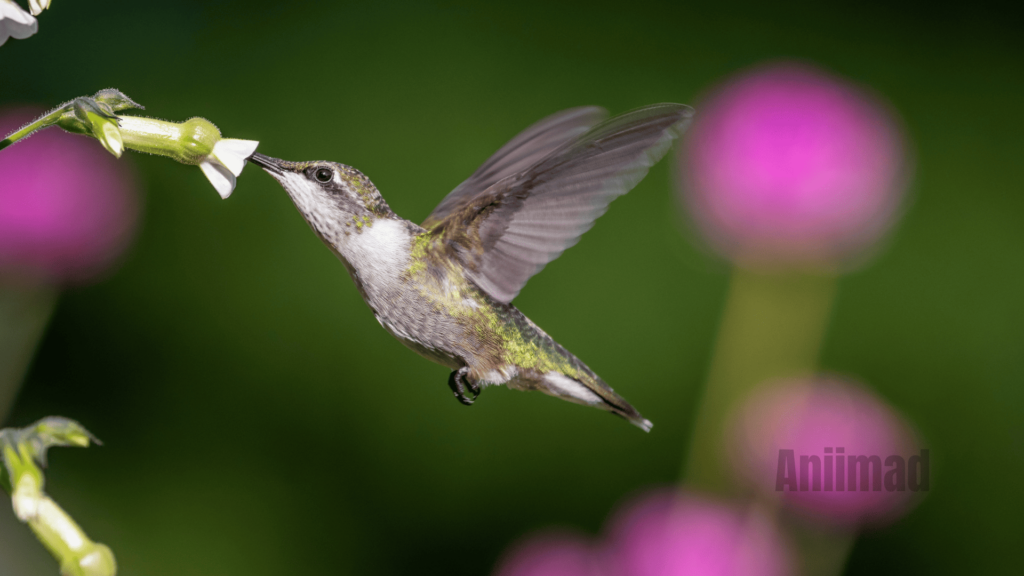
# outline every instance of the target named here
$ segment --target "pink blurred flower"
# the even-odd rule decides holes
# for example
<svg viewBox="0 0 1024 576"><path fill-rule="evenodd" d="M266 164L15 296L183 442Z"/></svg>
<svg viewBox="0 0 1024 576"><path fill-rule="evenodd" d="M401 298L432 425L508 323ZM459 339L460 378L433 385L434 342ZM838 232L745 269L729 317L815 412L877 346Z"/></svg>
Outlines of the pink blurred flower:
<svg viewBox="0 0 1024 576"><path fill-rule="evenodd" d="M618 576L784 576L791 573L791 562L787 544L769 519L755 510L742 510L726 504L667 489L648 494L628 504L612 518L609 534L609 565Z"/></svg>
<svg viewBox="0 0 1024 576"><path fill-rule="evenodd" d="M908 174L903 139L894 115L872 95L849 83L806 65L774 64L732 77L712 92L699 109L685 146L680 149L685 199L699 228L714 248L740 264L761 265L831 266L859 258L893 225L904 194Z"/></svg>
<svg viewBox="0 0 1024 576"><path fill-rule="evenodd" d="M497 576L596 576L600 574L597 560L592 545L586 537L573 532L549 530L535 533L510 547L499 561L494 573Z"/></svg>
<svg viewBox="0 0 1024 576"><path fill-rule="evenodd" d="M851 527L882 524L894 520L906 512L914 498L910 466L912 457L920 458L921 453L911 430L886 403L858 384L835 377L820 377L816 379L780 381L757 389L738 409L730 426L730 442L735 466L758 490L781 499L784 504L802 514L834 525ZM856 468L855 478L850 477L851 457L878 456L877 462ZM903 459L903 479L896 477L896 461L888 462L890 455ZM792 469L787 455L779 450L792 450ZM858 490L852 491L852 479L858 482ZM862 484L866 467L868 486ZM841 470L839 457L845 457ZM876 467L881 471L878 478L874 471Z"/></svg>
<svg viewBox="0 0 1024 576"><path fill-rule="evenodd" d="M139 202L125 165L119 162L90 139L73 135L51 128L0 151L0 275L18 275L53 283L75 283L90 280L109 268L124 251L133 235L139 215ZM0 111L0 133L7 134L37 117L43 110L32 108Z"/></svg>

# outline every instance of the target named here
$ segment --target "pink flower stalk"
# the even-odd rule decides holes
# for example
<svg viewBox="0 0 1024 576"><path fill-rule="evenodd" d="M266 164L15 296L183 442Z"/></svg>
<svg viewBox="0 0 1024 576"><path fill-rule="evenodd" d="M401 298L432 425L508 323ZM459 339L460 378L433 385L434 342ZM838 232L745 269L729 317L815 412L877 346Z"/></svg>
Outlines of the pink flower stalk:
<svg viewBox="0 0 1024 576"><path fill-rule="evenodd" d="M809 66L776 63L728 79L697 107L698 113L680 157L685 200L700 231L717 251L743 265L836 266L863 257L894 223L908 181L903 136L891 111L865 90Z"/></svg>
<svg viewBox="0 0 1024 576"><path fill-rule="evenodd" d="M609 566L617 576L787 576L792 573L788 546L769 519L755 510L742 510L726 504L671 490L663 490L644 495L638 500L628 504L613 518L609 534Z"/></svg>
<svg viewBox="0 0 1024 576"><path fill-rule="evenodd" d="M915 436L898 415L883 401L860 385L834 377L820 377L815 379L780 381L755 390L736 412L730 426L730 443L736 468L758 490L803 515L832 525L850 528L888 523L905 513L914 499L915 490L928 489L928 457L916 444Z"/></svg>
<svg viewBox="0 0 1024 576"><path fill-rule="evenodd" d="M590 541L584 536L572 532L548 530L536 533L511 546L500 560L494 572L495 576L600 576L598 561Z"/></svg>
<svg viewBox="0 0 1024 576"><path fill-rule="evenodd" d="M78 283L92 279L111 267L127 246L133 235L139 215L139 201L125 166L90 139L65 133L58 129L47 129L0 152L0 275L28 277L34 280L52 283ZM0 111L0 133L7 134L37 117L43 111L34 107Z"/></svg>

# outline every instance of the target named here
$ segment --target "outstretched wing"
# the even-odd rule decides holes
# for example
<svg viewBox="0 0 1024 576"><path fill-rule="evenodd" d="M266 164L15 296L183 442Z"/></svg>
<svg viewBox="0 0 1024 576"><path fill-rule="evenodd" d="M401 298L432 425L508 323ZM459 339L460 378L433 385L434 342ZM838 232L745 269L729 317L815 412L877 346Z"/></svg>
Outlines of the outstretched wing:
<svg viewBox="0 0 1024 576"><path fill-rule="evenodd" d="M607 116L607 111L598 107L579 107L558 112L539 121L520 133L496 152L472 175L446 196L422 224L424 228L432 228L447 216L463 207L479 194L483 193L497 181L528 168L567 142L574 140L589 130Z"/></svg>
<svg viewBox="0 0 1024 576"><path fill-rule="evenodd" d="M517 295L529 278L571 246L589 229L613 199L627 192L645 176L649 168L665 154L672 142L686 126L693 113L692 108L677 104L658 104L628 112L603 122L581 136L562 145L528 168L499 180L486 190L465 200L429 230L442 239L476 284L497 301L508 303Z"/></svg>

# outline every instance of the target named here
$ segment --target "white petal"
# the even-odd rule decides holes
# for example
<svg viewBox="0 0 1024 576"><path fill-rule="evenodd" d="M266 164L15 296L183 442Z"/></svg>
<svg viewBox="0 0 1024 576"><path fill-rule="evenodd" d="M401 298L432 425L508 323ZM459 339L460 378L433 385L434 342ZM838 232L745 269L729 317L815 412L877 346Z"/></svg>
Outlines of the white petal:
<svg viewBox="0 0 1024 576"><path fill-rule="evenodd" d="M26 12L19 6L9 0L0 0L0 45L4 44L8 37L12 37L16 39L24 39L36 33L39 25L33 16Z"/></svg>
<svg viewBox="0 0 1024 576"><path fill-rule="evenodd" d="M258 141L235 139L221 139L214 146L211 156L218 161L236 176L239 176L245 165L246 158L252 155L255 151L259 143Z"/></svg>
<svg viewBox="0 0 1024 576"><path fill-rule="evenodd" d="M10 0L0 0L0 19L13 21L24 25L36 26L36 19L17 4Z"/></svg>
<svg viewBox="0 0 1024 576"><path fill-rule="evenodd" d="M214 160L208 160L203 162L199 165L203 172L222 198L225 199L229 197L233 190L236 182L235 175L230 172L227 168Z"/></svg>
<svg viewBox="0 0 1024 576"><path fill-rule="evenodd" d="M46 6L41 6L39 0L29 0L29 4L30 10L32 15L39 15L43 10Z"/></svg>

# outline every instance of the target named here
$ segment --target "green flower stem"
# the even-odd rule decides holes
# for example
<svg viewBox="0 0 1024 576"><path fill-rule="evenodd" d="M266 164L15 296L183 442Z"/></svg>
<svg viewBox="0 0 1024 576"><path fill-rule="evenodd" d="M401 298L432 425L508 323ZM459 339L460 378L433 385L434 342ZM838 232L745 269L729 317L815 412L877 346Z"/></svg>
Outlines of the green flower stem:
<svg viewBox="0 0 1024 576"><path fill-rule="evenodd" d="M20 386L39 342L52 315L59 294L55 288L43 286L22 286L5 283L0 285L0 422L4 421Z"/></svg>
<svg viewBox="0 0 1024 576"><path fill-rule="evenodd" d="M727 460L726 431L733 408L757 385L767 380L812 374L816 371L821 344L825 334L836 289L836 279L833 275L795 272L766 273L736 268L732 278L703 397L700 403L683 475L686 486L708 492L735 497L741 493ZM799 573L827 576L840 576L856 536L856 533L823 531L792 522L782 521L792 539L801 565ZM775 501L761 502L767 511L777 512L779 503Z"/></svg>
<svg viewBox="0 0 1024 576"><path fill-rule="evenodd" d="M769 379L812 374L815 370L820 347L826 328L835 291L835 279L832 275L794 272L767 273L735 268L703 396L700 403L684 472L685 484L701 490L728 495L737 494L727 460L724 433L731 410L755 386Z"/></svg>
<svg viewBox="0 0 1024 576"><path fill-rule="evenodd" d="M61 106L39 118L31 123L11 134L0 142L0 150L1 150L36 131L55 125L60 119L62 115L66 110L66 106Z"/></svg>
<svg viewBox="0 0 1024 576"><path fill-rule="evenodd" d="M125 147L137 151L169 157L181 163L189 165L198 165L212 153L214 145L221 139L221 134L214 124L202 118L194 118L182 123L176 123L149 118L129 116L120 116L119 121L121 134Z"/></svg>
<svg viewBox="0 0 1024 576"><path fill-rule="evenodd" d="M23 429L0 429L0 454L3 464L0 468L0 485L11 494L14 511L18 518L29 525L30 529L59 562L62 576L116 576L116 562L110 549L103 544L92 541L71 517L43 491L44 477L38 463L44 463L48 448L54 446L86 446L95 439L78 423L64 418L49 417Z"/></svg>

